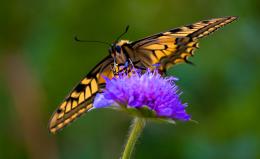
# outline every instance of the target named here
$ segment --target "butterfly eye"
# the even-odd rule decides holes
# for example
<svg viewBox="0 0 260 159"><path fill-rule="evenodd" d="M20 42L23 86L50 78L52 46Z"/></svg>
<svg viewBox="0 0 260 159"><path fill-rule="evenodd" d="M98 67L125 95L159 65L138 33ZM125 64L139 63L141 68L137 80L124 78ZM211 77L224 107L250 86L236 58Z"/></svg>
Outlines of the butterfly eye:
<svg viewBox="0 0 260 159"><path fill-rule="evenodd" d="M115 48L116 52L119 53L121 52L121 47L117 45Z"/></svg>

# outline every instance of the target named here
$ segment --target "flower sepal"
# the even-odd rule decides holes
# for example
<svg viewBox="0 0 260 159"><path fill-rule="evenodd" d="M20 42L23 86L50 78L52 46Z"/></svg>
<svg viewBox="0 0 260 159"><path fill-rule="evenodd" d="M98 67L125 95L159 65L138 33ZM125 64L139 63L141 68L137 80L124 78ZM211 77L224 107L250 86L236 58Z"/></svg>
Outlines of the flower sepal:
<svg viewBox="0 0 260 159"><path fill-rule="evenodd" d="M120 106L121 110L133 116L135 116L145 118L156 118L156 112L152 110L147 106L143 106L139 108L124 106Z"/></svg>
<svg viewBox="0 0 260 159"><path fill-rule="evenodd" d="M121 106L110 107L117 110L122 111L132 116L136 117L145 118L147 120L149 120L155 122L162 122L166 123L175 124L175 122L172 118L162 117L156 115L156 111L152 110L147 106L143 106L138 108L126 106L124 105L119 105Z"/></svg>

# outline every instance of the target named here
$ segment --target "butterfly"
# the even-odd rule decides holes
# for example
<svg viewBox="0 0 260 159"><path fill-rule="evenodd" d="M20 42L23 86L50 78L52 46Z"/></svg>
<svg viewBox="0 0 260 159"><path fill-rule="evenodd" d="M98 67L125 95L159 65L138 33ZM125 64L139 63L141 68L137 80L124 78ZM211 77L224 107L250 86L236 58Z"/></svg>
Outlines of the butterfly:
<svg viewBox="0 0 260 159"><path fill-rule="evenodd" d="M105 89L105 80L103 77L113 78L118 72L127 70L132 66L140 69L153 68L155 67L153 66L159 64L158 68L161 73L165 72L170 67L176 64L184 62L187 63L191 63L188 59L189 57L194 55L194 51L198 48L198 40L203 37L204 37L238 18L230 15L229 17L216 18L208 20L201 21L188 25L176 28L150 36L144 38L133 42L126 40L116 40L109 49L109 55L96 65L72 90L62 103L61 103L52 116L49 123L49 130L51 133L55 133L92 108L93 108L93 101L97 93L101 92L104 87Z"/></svg>

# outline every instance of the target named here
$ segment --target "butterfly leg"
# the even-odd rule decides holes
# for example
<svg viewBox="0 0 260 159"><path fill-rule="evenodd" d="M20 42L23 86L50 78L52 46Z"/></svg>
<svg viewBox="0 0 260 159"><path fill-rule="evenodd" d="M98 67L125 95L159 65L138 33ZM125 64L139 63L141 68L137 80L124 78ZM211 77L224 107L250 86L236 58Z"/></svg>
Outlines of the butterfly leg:
<svg viewBox="0 0 260 159"><path fill-rule="evenodd" d="M128 59L129 63L130 61L131 67L129 67L129 71L131 72L132 71L136 72L136 70L135 66L130 58ZM127 67L128 67L128 66L127 65Z"/></svg>
<svg viewBox="0 0 260 159"><path fill-rule="evenodd" d="M120 66L116 63L116 59L114 57L114 61L112 65L111 63L111 69L114 75L118 75L119 69Z"/></svg>

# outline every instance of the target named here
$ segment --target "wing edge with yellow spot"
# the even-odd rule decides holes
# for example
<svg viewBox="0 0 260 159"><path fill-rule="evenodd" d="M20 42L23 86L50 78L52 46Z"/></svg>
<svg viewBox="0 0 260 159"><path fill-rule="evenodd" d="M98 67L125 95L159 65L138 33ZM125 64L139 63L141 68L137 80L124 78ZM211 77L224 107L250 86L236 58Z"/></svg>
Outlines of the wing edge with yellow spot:
<svg viewBox="0 0 260 159"><path fill-rule="evenodd" d="M99 63L81 80L79 84L76 85L65 99L60 105L54 112L49 121L48 127L50 132L55 134L57 132L74 121L76 119L89 110L93 107L93 101L96 95L105 85L105 80L103 79L103 75L109 78L113 78L113 74L111 70L111 65L114 59L110 56L108 56L105 58Z"/></svg>

